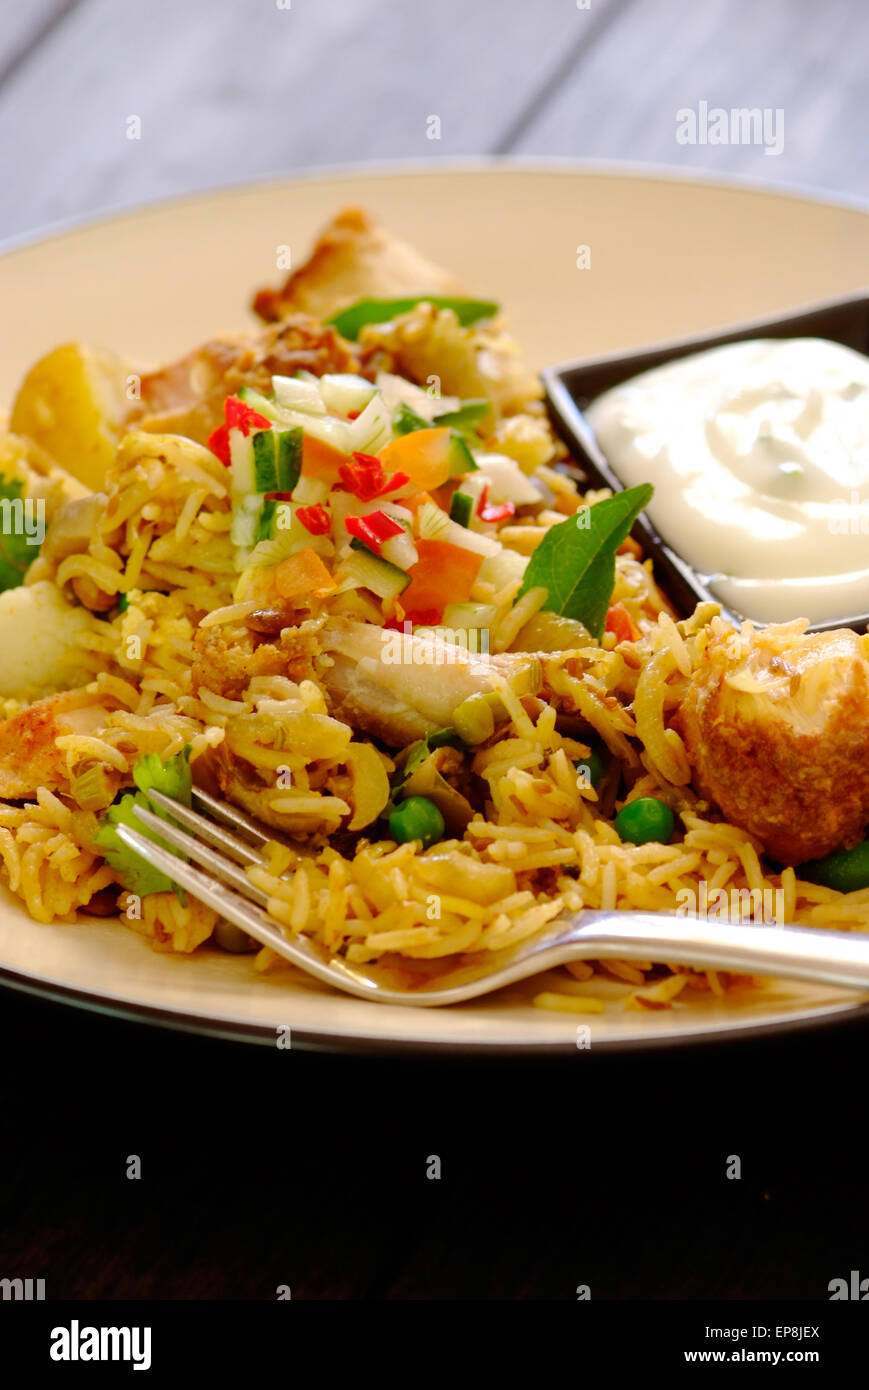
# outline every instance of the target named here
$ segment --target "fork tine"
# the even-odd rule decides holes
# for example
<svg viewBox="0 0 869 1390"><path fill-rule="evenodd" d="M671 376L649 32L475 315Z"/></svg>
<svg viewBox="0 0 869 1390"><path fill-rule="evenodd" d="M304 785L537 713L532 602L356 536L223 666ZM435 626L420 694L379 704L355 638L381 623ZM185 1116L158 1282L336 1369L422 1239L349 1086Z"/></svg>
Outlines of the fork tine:
<svg viewBox="0 0 869 1390"><path fill-rule="evenodd" d="M375 982L327 963L315 947L303 937L288 940L265 912L223 884L213 879L127 826L120 823L115 829L123 842L137 854L263 945L267 946L305 972L331 985L362 998L378 998L381 991Z"/></svg>
<svg viewBox="0 0 869 1390"><path fill-rule="evenodd" d="M262 857L256 850L233 835L227 830L182 804L151 788L146 793L149 799L208 844L223 851L238 862L258 865L262 864Z"/></svg>
<svg viewBox="0 0 869 1390"><path fill-rule="evenodd" d="M238 890L245 896L263 907L267 905L268 895L251 882L242 868L169 822L137 804L134 808L137 818L171 845L180 850L195 862Z"/></svg>
<svg viewBox="0 0 869 1390"><path fill-rule="evenodd" d="M209 811L214 817L225 825L232 826L250 836L261 845L275 838L265 827L236 807L195 786L192 789L193 798Z"/></svg>

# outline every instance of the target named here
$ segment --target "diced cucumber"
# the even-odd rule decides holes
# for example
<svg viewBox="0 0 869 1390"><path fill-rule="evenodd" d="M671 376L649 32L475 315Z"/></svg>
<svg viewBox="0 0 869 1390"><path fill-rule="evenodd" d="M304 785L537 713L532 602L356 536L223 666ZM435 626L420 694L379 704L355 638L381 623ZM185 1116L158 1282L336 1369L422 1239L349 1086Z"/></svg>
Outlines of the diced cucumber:
<svg viewBox="0 0 869 1390"><path fill-rule="evenodd" d="M461 403L457 397L433 395L424 389L400 376L385 372L379 372L376 379L376 384L389 412L393 413L401 403L405 404L430 425L437 414L457 409Z"/></svg>
<svg viewBox="0 0 869 1390"><path fill-rule="evenodd" d="M392 422L389 412L380 395L377 391L358 417L345 426L350 440L350 447L346 452L376 453L392 438Z"/></svg>
<svg viewBox="0 0 869 1390"><path fill-rule="evenodd" d="M429 428L429 422L423 418L410 406L406 402L401 402L393 413L392 424L393 435L399 437L420 429Z"/></svg>
<svg viewBox="0 0 869 1390"><path fill-rule="evenodd" d="M263 498L255 493L251 493L234 499L231 528L231 540L236 547L248 548L254 544Z"/></svg>
<svg viewBox="0 0 869 1390"><path fill-rule="evenodd" d="M452 495L449 518L463 527L468 527L474 512L474 500L468 493L457 491Z"/></svg>
<svg viewBox="0 0 869 1390"><path fill-rule="evenodd" d="M235 496L243 496L256 492L253 459L253 436L249 435L245 436L240 429L234 428L229 431L232 491Z"/></svg>
<svg viewBox="0 0 869 1390"><path fill-rule="evenodd" d="M278 483L276 463L276 437L274 431L270 429L251 434L253 455L253 492L264 493L278 490Z"/></svg>
<svg viewBox="0 0 869 1390"><path fill-rule="evenodd" d="M319 384L316 380L312 382L300 378L276 375L272 377L272 385L276 401L280 406L320 416L326 414L326 405L319 389Z"/></svg>
<svg viewBox="0 0 869 1390"><path fill-rule="evenodd" d="M302 506L316 505L325 501L330 492L330 484L324 479L308 476L303 473L299 478L293 490L293 500Z"/></svg>
<svg viewBox="0 0 869 1390"><path fill-rule="evenodd" d="M494 453L477 453L477 465L489 482L488 500L494 504L510 501L519 506L533 503L540 503L541 493L524 473L517 462L507 456Z"/></svg>
<svg viewBox="0 0 869 1390"><path fill-rule="evenodd" d="M468 602L448 605L443 612L442 624L447 627L462 630L479 630L489 628L494 622L497 610L494 605Z"/></svg>
<svg viewBox="0 0 869 1390"><path fill-rule="evenodd" d="M251 408L271 420L278 420L280 413L280 407L272 400L250 386L244 385L237 390L237 397Z"/></svg>
<svg viewBox="0 0 869 1390"><path fill-rule="evenodd" d="M327 373L320 378L320 395L328 410L347 416L356 412L362 412L373 398L377 391L377 387L360 375L349 373Z"/></svg>
<svg viewBox="0 0 869 1390"><path fill-rule="evenodd" d="M394 598L410 584L410 576L388 561L374 555L359 542L359 547L354 547L341 565L341 575L338 592L360 587L368 588L380 598Z"/></svg>
<svg viewBox="0 0 869 1390"><path fill-rule="evenodd" d="M486 557L494 555L502 549L500 543L493 538L470 530L450 519L444 511L432 502L427 502L420 509L418 515L418 525L420 538L426 540L440 540Z"/></svg>
<svg viewBox="0 0 869 1390"><path fill-rule="evenodd" d="M432 423L436 426L446 426L454 428L465 434L476 437L476 427L491 411L491 405L489 401L484 399L472 399L463 402L455 409L445 409L443 413L435 415Z"/></svg>
<svg viewBox="0 0 869 1390"><path fill-rule="evenodd" d="M478 577L483 582L493 584L497 591L511 584L522 581L529 558L496 543L497 550L484 559Z"/></svg>
<svg viewBox="0 0 869 1390"><path fill-rule="evenodd" d="M445 511L433 502L425 502L418 512L418 530L420 538L426 540L435 540L446 539L446 534L450 525L450 520Z"/></svg>
<svg viewBox="0 0 869 1390"><path fill-rule="evenodd" d="M419 555L411 535L403 530L401 534L391 537L381 545L381 557L405 571L418 562Z"/></svg>
<svg viewBox="0 0 869 1390"><path fill-rule="evenodd" d="M263 499L254 534L254 542L257 543L261 541L274 539L277 531L276 514L279 503L273 499Z"/></svg>
<svg viewBox="0 0 869 1390"><path fill-rule="evenodd" d="M448 458L450 472L449 477L463 476L468 473L476 471L478 466L463 436L457 431L452 431L449 445Z"/></svg>
<svg viewBox="0 0 869 1390"><path fill-rule="evenodd" d="M290 428L274 431L276 443L276 465L277 487L273 490L286 493L293 493L299 481L302 467L303 449L303 428L295 426Z"/></svg>

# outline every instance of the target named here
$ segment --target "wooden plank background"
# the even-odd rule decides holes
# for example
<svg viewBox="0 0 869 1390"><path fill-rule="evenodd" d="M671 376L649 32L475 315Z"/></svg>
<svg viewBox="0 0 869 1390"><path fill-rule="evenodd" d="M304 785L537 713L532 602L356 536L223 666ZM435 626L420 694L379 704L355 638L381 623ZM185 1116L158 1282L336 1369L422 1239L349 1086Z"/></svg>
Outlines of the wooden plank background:
<svg viewBox="0 0 869 1390"><path fill-rule="evenodd" d="M865 56L869 48L869 7L864 0L676 0L579 0L477 0L185 0L29 0L28 6L6 7L0 39L0 237L25 234L61 219L324 164L409 159L417 161L493 153L561 156L658 163L869 197ZM699 103L784 110L784 150L774 157L755 146L678 145L675 136L677 110ZM130 116L141 121L141 139L127 138ZM432 116L440 121L439 138L432 139Z"/></svg>

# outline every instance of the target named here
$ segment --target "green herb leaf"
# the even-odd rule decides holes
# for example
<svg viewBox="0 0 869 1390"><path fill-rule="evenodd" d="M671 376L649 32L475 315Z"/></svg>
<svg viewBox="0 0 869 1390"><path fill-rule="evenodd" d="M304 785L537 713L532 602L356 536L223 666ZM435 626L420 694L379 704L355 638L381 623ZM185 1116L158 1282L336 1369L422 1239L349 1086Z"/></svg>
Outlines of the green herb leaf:
<svg viewBox="0 0 869 1390"><path fill-rule="evenodd" d="M154 753L139 758L133 769L133 779L139 789L136 793L127 793L107 810L95 839L106 860L119 876L125 889L141 897L151 893L175 890L184 902L183 892L166 874L150 865L126 845L117 834L116 825L123 824L163 847L169 849L155 832L145 825L135 814L136 805L143 806L165 819L170 820L168 814L150 802L146 794L151 787L188 806L192 798L192 777L189 763L190 745L165 763Z"/></svg>
<svg viewBox="0 0 869 1390"><path fill-rule="evenodd" d="M425 430L431 428L430 424L408 405L402 401L397 408L393 416L392 428L394 436L399 437L418 430Z"/></svg>
<svg viewBox="0 0 869 1390"><path fill-rule="evenodd" d="M30 543L23 527L16 518L16 512L24 512L23 485L20 480L0 475L0 500L7 500L10 505L0 508L0 592L20 586L23 582L25 572L37 555L40 548ZM15 508L13 504L19 500L21 508Z"/></svg>
<svg viewBox="0 0 869 1390"><path fill-rule="evenodd" d="M364 326L389 322L396 317L408 312L421 303L430 303L439 308L453 309L461 326L468 326L479 320L492 317L498 312L499 306L496 302L421 294L405 298L383 299L361 299L324 321L336 328L340 334L348 340L355 341Z"/></svg>
<svg viewBox="0 0 869 1390"><path fill-rule="evenodd" d="M518 597L532 588L545 587L549 593L543 609L581 621L596 640L601 640L615 580L615 555L640 513L648 504L653 494L652 485L643 484L618 493L591 506L551 528L531 556Z"/></svg>
<svg viewBox="0 0 869 1390"><path fill-rule="evenodd" d="M461 403L456 410L443 413L435 416L432 423L436 427L450 426L457 429L462 433L472 438L476 436L478 424L491 413L491 403L485 399L470 399Z"/></svg>

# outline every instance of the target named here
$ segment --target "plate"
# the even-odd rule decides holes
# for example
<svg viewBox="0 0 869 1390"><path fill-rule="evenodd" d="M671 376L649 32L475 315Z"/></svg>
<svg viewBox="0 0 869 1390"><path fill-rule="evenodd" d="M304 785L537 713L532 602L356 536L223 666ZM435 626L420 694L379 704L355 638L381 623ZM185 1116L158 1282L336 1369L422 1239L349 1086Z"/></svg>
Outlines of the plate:
<svg viewBox="0 0 869 1390"><path fill-rule="evenodd" d="M199 196L64 230L0 256L0 401L8 404L27 365L57 343L76 338L115 348L144 362L169 358L211 334L251 323L246 307L253 287L277 281L280 247L300 262L317 230L340 206L360 204L465 280L473 292L502 302L534 367L693 334L858 290L869 282L869 214L857 208L738 185L558 164L477 164L336 172ZM869 1007L862 997L831 989L774 982L720 999L708 996L667 1011L632 1013L618 1007L621 985L601 986L614 1003L601 1016L560 1015L534 1009L527 985L482 1002L439 1011L380 1006L336 995L294 973L255 976L250 960L205 949L192 959L156 953L136 934L107 921L38 926L7 893L0 893L0 978L12 986L108 1013L274 1045L280 1036L299 1046L462 1052L564 1052L663 1045L830 1021Z"/></svg>

